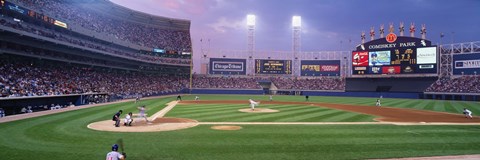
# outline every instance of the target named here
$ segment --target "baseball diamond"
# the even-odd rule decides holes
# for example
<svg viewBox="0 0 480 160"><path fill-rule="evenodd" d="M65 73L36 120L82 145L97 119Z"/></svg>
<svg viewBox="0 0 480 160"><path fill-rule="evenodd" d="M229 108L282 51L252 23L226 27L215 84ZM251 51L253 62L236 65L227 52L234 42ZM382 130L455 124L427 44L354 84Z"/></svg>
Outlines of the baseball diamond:
<svg viewBox="0 0 480 160"><path fill-rule="evenodd" d="M387 159L423 160L430 159L480 159L480 41L475 41L475 35L480 35L479 1L422 0L418 1L344 0L340 1L290 0L235 1L229 0L172 0L150 1L106 0L0 0L0 160L91 160L95 159L118 160L183 160L324 159L328 160Z"/></svg>

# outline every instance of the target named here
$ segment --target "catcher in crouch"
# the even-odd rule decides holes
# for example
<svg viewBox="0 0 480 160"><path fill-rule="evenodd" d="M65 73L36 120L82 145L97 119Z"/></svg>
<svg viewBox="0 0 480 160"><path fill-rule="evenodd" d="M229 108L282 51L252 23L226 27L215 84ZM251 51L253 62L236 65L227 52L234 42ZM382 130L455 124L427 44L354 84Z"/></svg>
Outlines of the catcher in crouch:
<svg viewBox="0 0 480 160"><path fill-rule="evenodd" d="M251 110L254 111L256 105L257 107L260 103L261 102L257 102L251 99L249 99Z"/></svg>

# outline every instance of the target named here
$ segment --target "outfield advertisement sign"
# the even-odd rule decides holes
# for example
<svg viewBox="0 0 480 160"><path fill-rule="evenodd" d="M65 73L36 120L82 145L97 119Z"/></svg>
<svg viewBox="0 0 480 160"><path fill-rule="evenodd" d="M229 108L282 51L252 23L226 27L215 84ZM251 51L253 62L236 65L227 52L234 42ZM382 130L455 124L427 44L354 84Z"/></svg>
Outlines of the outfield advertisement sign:
<svg viewBox="0 0 480 160"><path fill-rule="evenodd" d="M340 76L341 67L340 66L340 60L302 60L301 63L301 76Z"/></svg>
<svg viewBox="0 0 480 160"><path fill-rule="evenodd" d="M210 69L209 73L212 74L232 75L245 75L246 73L246 59L235 59L215 58L210 58L210 65L209 69Z"/></svg>
<svg viewBox="0 0 480 160"><path fill-rule="evenodd" d="M460 75L464 74L465 75L469 75L480 74L480 53L473 53L471 54L459 54L453 55L453 74L456 75Z"/></svg>

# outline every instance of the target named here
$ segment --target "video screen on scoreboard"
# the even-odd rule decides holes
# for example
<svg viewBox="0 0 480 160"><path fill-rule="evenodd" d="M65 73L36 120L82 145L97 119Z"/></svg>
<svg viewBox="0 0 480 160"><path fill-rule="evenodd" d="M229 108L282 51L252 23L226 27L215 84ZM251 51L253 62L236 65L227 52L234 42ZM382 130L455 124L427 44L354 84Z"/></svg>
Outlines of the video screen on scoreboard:
<svg viewBox="0 0 480 160"><path fill-rule="evenodd" d="M377 66L386 65L390 65L390 51L372 51L374 52L369 52L369 66Z"/></svg>
<svg viewBox="0 0 480 160"><path fill-rule="evenodd" d="M255 62L255 73L258 74L291 74L292 72L292 61L290 60L270 60L260 59L256 59Z"/></svg>
<svg viewBox="0 0 480 160"><path fill-rule="evenodd" d="M400 37L394 42L388 42L383 39L377 39L358 46L357 50L352 52L352 75L373 75L396 74L402 75L403 74L437 74L437 68L438 55L436 46L432 46L430 41L413 37Z"/></svg>

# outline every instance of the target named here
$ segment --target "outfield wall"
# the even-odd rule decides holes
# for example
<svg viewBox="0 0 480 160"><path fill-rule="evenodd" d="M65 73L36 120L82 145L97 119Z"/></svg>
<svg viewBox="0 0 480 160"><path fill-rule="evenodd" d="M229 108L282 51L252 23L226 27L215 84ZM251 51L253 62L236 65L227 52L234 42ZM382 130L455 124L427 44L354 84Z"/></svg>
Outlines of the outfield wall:
<svg viewBox="0 0 480 160"><path fill-rule="evenodd" d="M386 98L405 98L416 99L420 98L420 93L412 92L336 92L316 91L303 91L302 95L317 96L334 96L353 97L373 97L377 98L381 97Z"/></svg>

